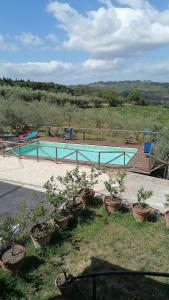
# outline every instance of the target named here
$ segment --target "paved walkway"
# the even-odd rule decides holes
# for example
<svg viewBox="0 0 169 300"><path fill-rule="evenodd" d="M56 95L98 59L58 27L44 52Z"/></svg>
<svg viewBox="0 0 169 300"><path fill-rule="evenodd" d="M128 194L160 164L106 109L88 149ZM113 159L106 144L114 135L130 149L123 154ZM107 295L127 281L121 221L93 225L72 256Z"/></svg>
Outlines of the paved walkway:
<svg viewBox="0 0 169 300"><path fill-rule="evenodd" d="M29 208L37 204L43 196L43 193L37 191L35 196L35 191L33 190L24 188L24 187L3 182L0 182L0 216L7 215L15 214L18 210L22 201L27 202Z"/></svg>
<svg viewBox="0 0 169 300"><path fill-rule="evenodd" d="M17 193L23 190L20 188L25 188L26 193L21 193L23 200L29 190L39 191L43 192L43 185L52 175L56 177L59 175L64 175L66 171L74 168L76 166L73 164L67 163L59 163L57 164L51 161L37 161L29 159L21 159L14 157L4 157L0 156L0 181L6 183L14 185L13 190L13 195L15 194L14 200L11 199L10 193L8 195L8 188L4 189L5 194L5 202L3 197L0 197L0 203L1 211L8 212L13 209L16 204L17 208ZM138 174L128 173L126 180L126 189L122 196L122 198L130 203L136 202L136 198L137 190L142 186L146 189L151 189L154 193L152 198L148 202L152 207L161 211L164 212L165 194L169 193L169 181ZM107 178L107 174L103 174L99 183L95 188L97 192L102 194L106 193L105 190L103 181ZM89 167L85 166L79 167L87 172L89 171ZM32 196L29 196L27 200L29 202ZM2 188L2 195L3 193L3 186ZM11 188L9 187L9 192ZM1 185L0 188L1 191Z"/></svg>

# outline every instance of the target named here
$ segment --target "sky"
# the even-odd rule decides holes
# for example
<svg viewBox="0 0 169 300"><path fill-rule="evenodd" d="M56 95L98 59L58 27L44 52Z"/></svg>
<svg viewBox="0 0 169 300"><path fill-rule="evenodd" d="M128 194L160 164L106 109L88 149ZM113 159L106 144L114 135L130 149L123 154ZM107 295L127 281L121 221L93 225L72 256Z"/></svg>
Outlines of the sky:
<svg viewBox="0 0 169 300"><path fill-rule="evenodd" d="M53 1L45 0L0 0L0 77L6 77L14 79L28 79L36 81L51 81L63 84L81 84L100 81L143 80L149 80L163 82L169 82L169 0L62 0Z"/></svg>

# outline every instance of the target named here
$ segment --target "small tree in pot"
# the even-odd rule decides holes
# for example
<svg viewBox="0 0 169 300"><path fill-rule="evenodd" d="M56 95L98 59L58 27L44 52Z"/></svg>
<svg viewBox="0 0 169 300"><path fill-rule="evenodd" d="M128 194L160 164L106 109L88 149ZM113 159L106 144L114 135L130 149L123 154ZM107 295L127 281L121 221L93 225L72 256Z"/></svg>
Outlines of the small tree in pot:
<svg viewBox="0 0 169 300"><path fill-rule="evenodd" d="M93 166L90 169L90 173L87 175L84 171L82 174L82 179L81 184L82 188L78 191L78 194L81 195L85 205L91 204L90 203L95 194L95 190L93 188L98 182L99 177L102 173L97 167Z"/></svg>
<svg viewBox="0 0 169 300"><path fill-rule="evenodd" d="M45 197L46 199L52 207L53 209L51 216L55 224L59 225L62 229L65 229L67 226L70 216L69 210L67 209L65 204L66 204L67 199L65 197L65 193L59 190L58 186L57 186L53 176L45 183L44 187L45 189Z"/></svg>
<svg viewBox="0 0 169 300"><path fill-rule="evenodd" d="M16 222L15 217L11 216L8 216L3 218L0 224L0 252L2 251L9 246L12 242L13 237L13 233L12 229L16 224Z"/></svg>
<svg viewBox="0 0 169 300"><path fill-rule="evenodd" d="M23 246L16 244L16 238L19 233L20 227L19 229L19 224L16 223L17 219L15 217L7 216L1 221L0 228L0 235L1 239L0 250L0 264L2 268L6 271L12 271L21 267L23 263L25 256L25 249Z"/></svg>
<svg viewBox="0 0 169 300"><path fill-rule="evenodd" d="M70 171L67 171L66 175L63 177L59 176L58 178L59 182L63 185L66 193L81 196L82 199L85 205L89 205L88 204L94 196L95 195L95 191L93 190L93 186L98 183L98 177L99 177L101 173L97 168L92 166L90 169L90 174L86 175L88 174L85 172L80 172L78 165L76 168Z"/></svg>
<svg viewBox="0 0 169 300"><path fill-rule="evenodd" d="M61 177L60 175L57 179L62 185L62 190L59 189L57 184L53 176L45 183L44 187L46 191L45 193L45 197L49 203L53 208L52 219L54 219L54 222L64 229L66 228L70 217L74 215L80 214L82 209L84 208L84 207L82 199L81 199L80 203L77 196L77 188L75 184L73 178L69 183L69 177L70 175L68 171L66 175L67 176Z"/></svg>
<svg viewBox="0 0 169 300"><path fill-rule="evenodd" d="M116 177L115 181L110 174L108 180L104 182L105 187L108 192L109 192L109 196L105 196L104 199L104 203L106 208L109 212L113 212L118 210L121 203L121 199L120 196L121 194L125 189L124 181L126 174L124 171L119 171L116 176Z"/></svg>
<svg viewBox="0 0 169 300"><path fill-rule="evenodd" d="M67 201L65 205L66 209L70 212L71 216L76 217L80 216L82 212L85 208L85 205L81 195L76 195L78 194L72 195L74 194L71 194L67 195L69 200Z"/></svg>
<svg viewBox="0 0 169 300"><path fill-rule="evenodd" d="M44 201L41 201L38 206L37 206L31 210L30 214L30 218L33 224L34 224L31 229L31 238L36 248L41 248L41 247L49 244L51 239L52 233L54 229L54 225L49 220L49 211L45 206L45 205Z"/></svg>
<svg viewBox="0 0 169 300"><path fill-rule="evenodd" d="M151 211L151 208L144 202L148 199L153 195L153 191L149 190L146 190L142 187L138 190L137 194L137 198L138 202L133 204L132 209L135 220L141 222L145 221L148 217L148 216Z"/></svg>
<svg viewBox="0 0 169 300"><path fill-rule="evenodd" d="M166 223L166 227L169 228L169 210L168 210L166 211L165 212L165 217ZM166 199L165 207L168 208L169 208L169 194L167 194L165 195Z"/></svg>

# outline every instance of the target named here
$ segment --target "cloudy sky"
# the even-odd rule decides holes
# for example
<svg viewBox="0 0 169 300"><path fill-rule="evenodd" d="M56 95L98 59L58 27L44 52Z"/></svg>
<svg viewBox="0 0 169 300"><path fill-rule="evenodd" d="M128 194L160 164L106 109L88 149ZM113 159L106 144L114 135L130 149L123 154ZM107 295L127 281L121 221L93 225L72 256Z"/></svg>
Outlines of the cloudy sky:
<svg viewBox="0 0 169 300"><path fill-rule="evenodd" d="M41 0L1 0L0 7L0 77L20 78L43 81L51 81L68 84L95 82L101 80L105 81L132 80L136 80L169 81L169 0L62 0L55 1Z"/></svg>

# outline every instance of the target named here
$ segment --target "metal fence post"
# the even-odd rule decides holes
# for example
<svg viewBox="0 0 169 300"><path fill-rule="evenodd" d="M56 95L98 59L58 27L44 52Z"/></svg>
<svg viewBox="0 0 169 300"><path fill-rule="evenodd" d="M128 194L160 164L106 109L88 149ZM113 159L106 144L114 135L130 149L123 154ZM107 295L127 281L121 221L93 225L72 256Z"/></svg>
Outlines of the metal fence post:
<svg viewBox="0 0 169 300"><path fill-rule="evenodd" d="M19 154L21 160L21 152L20 143L19 145Z"/></svg>
<svg viewBox="0 0 169 300"><path fill-rule="evenodd" d="M38 146L37 144L37 161L39 161L38 155L39 157L39 153L38 149L39 151Z"/></svg>
<svg viewBox="0 0 169 300"><path fill-rule="evenodd" d="M78 150L76 150L76 162L78 165Z"/></svg>
<svg viewBox="0 0 169 300"><path fill-rule="evenodd" d="M4 144L2 144L3 148L2 147L3 155L4 157L5 155L5 148Z"/></svg>
<svg viewBox="0 0 169 300"><path fill-rule="evenodd" d="M98 163L100 169L100 164L101 156L101 152L99 152L98 157Z"/></svg>
<svg viewBox="0 0 169 300"><path fill-rule="evenodd" d="M92 289L92 299L95 300L96 300L96 280L95 276L93 276L92 281L92 286L93 284Z"/></svg>
<svg viewBox="0 0 169 300"><path fill-rule="evenodd" d="M56 163L57 163L58 155L58 151L57 150L58 150L56 146Z"/></svg>
<svg viewBox="0 0 169 300"><path fill-rule="evenodd" d="M85 130L83 130L83 140L85 140Z"/></svg>
<svg viewBox="0 0 169 300"><path fill-rule="evenodd" d="M149 172L151 169L152 164L151 153L149 153L149 154Z"/></svg>
<svg viewBox="0 0 169 300"><path fill-rule="evenodd" d="M99 131L97 127L97 141L99 141Z"/></svg>
<svg viewBox="0 0 169 300"><path fill-rule="evenodd" d="M126 164L125 155L125 151L124 154L124 167Z"/></svg>

